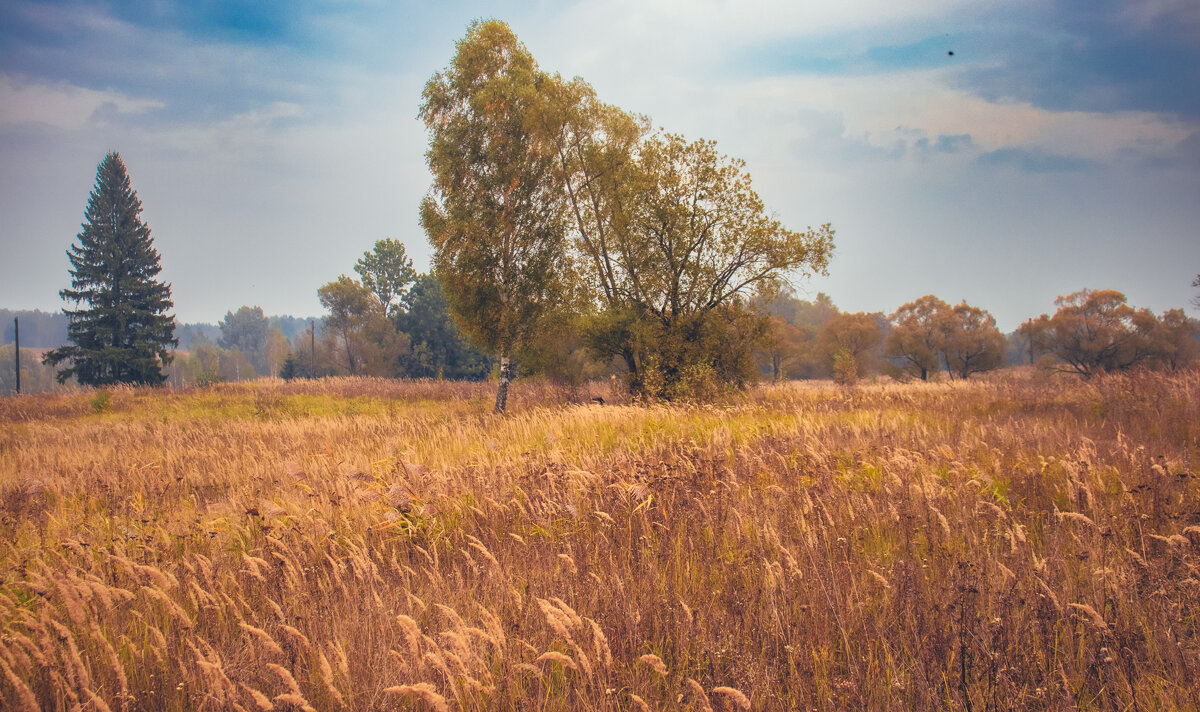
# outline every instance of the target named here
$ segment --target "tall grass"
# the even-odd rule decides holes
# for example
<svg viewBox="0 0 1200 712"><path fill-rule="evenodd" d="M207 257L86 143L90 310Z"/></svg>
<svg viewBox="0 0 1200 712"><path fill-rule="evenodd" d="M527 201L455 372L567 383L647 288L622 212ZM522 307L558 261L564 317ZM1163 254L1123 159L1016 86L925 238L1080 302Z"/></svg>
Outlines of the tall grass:
<svg viewBox="0 0 1200 712"><path fill-rule="evenodd" d="M581 397L543 384L514 388L511 416L492 416L487 385L347 380L234 384L194 391L114 390L100 409L91 391L0 400L0 705L14 709L485 710L1196 709L1200 708L1200 478L1200 374L1111 376L1086 383L1001 376L979 381L838 388L825 383L762 388L716 406L577 405Z"/></svg>

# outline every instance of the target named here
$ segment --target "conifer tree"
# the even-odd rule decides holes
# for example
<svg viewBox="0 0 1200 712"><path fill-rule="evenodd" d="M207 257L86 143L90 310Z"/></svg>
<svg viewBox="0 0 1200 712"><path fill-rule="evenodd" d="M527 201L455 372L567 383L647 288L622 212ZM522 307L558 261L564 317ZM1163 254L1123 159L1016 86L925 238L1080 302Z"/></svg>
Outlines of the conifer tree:
<svg viewBox="0 0 1200 712"><path fill-rule="evenodd" d="M83 385L138 384L159 385L166 379L161 368L172 360L168 348L176 345L174 316L166 312L172 307L170 285L155 280L161 270L159 254L153 245L149 228L140 219L142 207L118 153L109 153L98 166L95 186L90 195L81 232L67 254L70 262L71 288L60 290L60 298L74 303L75 309L62 309L69 321L68 336L70 343L45 354L44 363L55 365L66 361L67 366L56 374L61 383L72 377Z"/></svg>

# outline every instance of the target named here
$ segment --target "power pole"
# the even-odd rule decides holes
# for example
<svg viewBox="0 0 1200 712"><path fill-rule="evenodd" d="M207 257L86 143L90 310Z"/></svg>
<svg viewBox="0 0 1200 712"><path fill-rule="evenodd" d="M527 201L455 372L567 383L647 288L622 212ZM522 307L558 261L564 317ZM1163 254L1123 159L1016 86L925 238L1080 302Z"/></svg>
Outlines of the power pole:
<svg viewBox="0 0 1200 712"><path fill-rule="evenodd" d="M15 364L15 390L18 395L21 391L20 352L19 329L19 318L14 316Z"/></svg>
<svg viewBox="0 0 1200 712"><path fill-rule="evenodd" d="M316 378L315 363L315 319L310 321L310 371L309 378Z"/></svg>
<svg viewBox="0 0 1200 712"><path fill-rule="evenodd" d="M1033 331L1032 330L1032 320L1031 317L1028 321L1028 328L1027 332L1029 340L1029 362L1031 366L1034 365Z"/></svg>

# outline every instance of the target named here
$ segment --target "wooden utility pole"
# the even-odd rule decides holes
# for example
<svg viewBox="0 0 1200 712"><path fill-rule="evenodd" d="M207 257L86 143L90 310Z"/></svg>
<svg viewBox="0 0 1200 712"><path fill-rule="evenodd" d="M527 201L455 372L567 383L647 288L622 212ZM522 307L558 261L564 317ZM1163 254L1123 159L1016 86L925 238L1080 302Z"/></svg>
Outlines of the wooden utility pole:
<svg viewBox="0 0 1200 712"><path fill-rule="evenodd" d="M310 321L310 369L309 378L316 378L315 361L315 319Z"/></svg>
<svg viewBox="0 0 1200 712"><path fill-rule="evenodd" d="M1032 319L1031 317L1027 322L1028 328L1027 332L1029 341L1029 362L1031 366L1034 365L1034 351L1033 342Z"/></svg>
<svg viewBox="0 0 1200 712"><path fill-rule="evenodd" d="M15 390L17 394L21 393L20 352L19 329L19 318L14 316L14 333L15 347L14 351L15 357Z"/></svg>

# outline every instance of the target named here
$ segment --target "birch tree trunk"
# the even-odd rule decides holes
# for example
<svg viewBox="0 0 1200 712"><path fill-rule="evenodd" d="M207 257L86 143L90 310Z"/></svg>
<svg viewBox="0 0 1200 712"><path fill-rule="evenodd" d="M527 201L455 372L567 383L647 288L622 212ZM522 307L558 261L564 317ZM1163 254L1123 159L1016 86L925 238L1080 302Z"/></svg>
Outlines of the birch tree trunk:
<svg viewBox="0 0 1200 712"><path fill-rule="evenodd" d="M506 354L500 356L500 367L499 382L495 405L494 413L499 414L504 413L506 409L507 393L511 377L511 368L509 356Z"/></svg>

